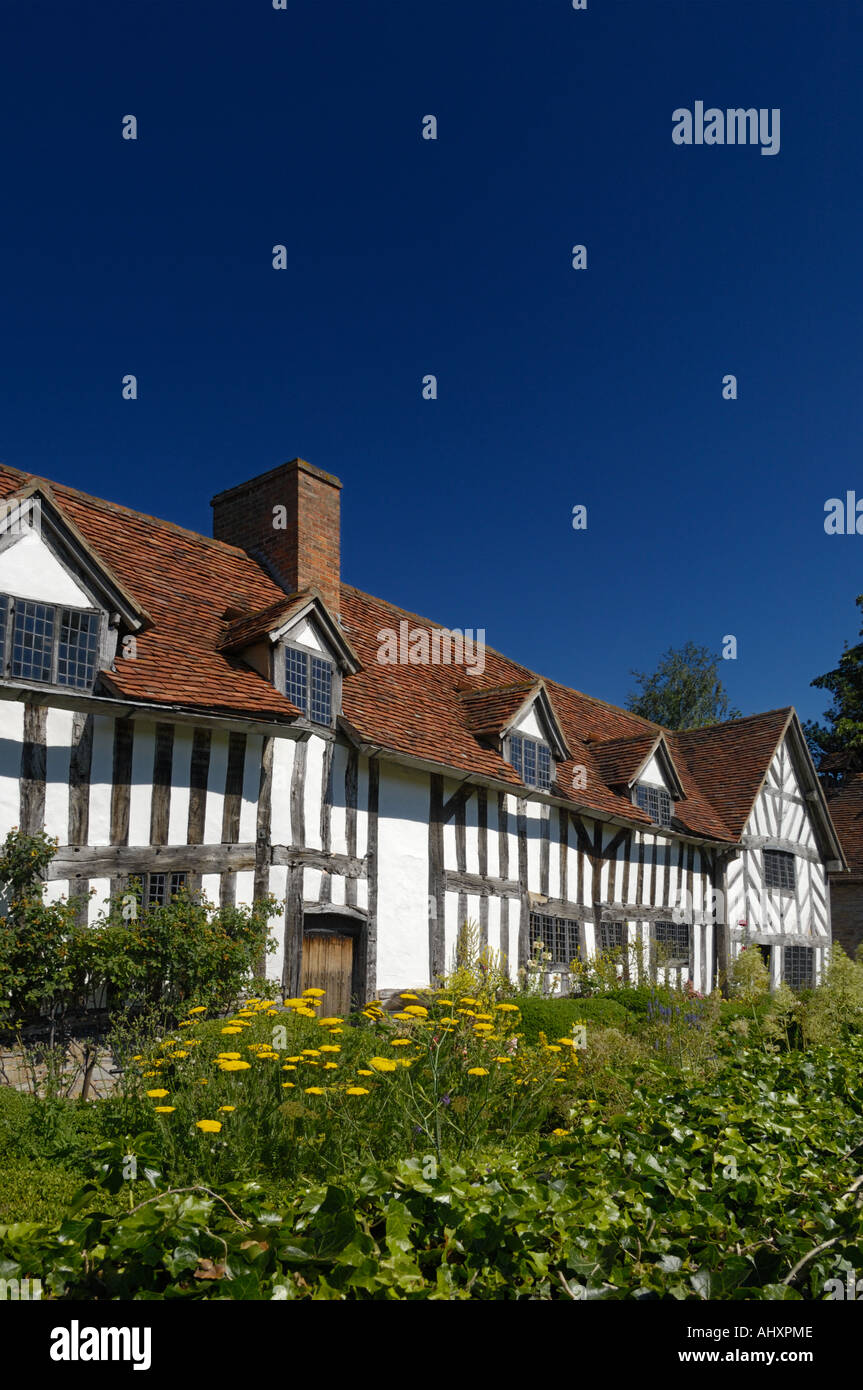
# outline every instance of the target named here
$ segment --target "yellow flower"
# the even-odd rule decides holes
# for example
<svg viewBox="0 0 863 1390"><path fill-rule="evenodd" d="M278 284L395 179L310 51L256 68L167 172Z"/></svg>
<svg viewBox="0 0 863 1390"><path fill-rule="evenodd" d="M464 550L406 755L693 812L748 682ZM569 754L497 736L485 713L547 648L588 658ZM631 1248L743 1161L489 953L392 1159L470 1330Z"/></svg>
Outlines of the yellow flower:
<svg viewBox="0 0 863 1390"><path fill-rule="evenodd" d="M169 1094L168 1090L160 1089L155 1089L147 1092L148 1097L155 1098L163 1098Z"/></svg>
<svg viewBox="0 0 863 1390"><path fill-rule="evenodd" d="M319 1057L321 1054L320 1050L312 1049L303 1049L302 1055L304 1056Z"/></svg>
<svg viewBox="0 0 863 1390"><path fill-rule="evenodd" d="M290 1063L295 1063L300 1062L301 1058L300 1054L295 1056L289 1056L286 1060Z"/></svg>
<svg viewBox="0 0 863 1390"><path fill-rule="evenodd" d="M224 1035L234 1035L238 1034L242 1031L240 1027L229 1026L221 1029L221 1033Z"/></svg>
<svg viewBox="0 0 863 1390"><path fill-rule="evenodd" d="M558 1045L554 1044L546 1044L546 1050L552 1052L561 1052L562 1048Z"/></svg>
<svg viewBox="0 0 863 1390"><path fill-rule="evenodd" d="M254 1017L254 1010L240 1010L239 1013L239 1017Z"/></svg>
<svg viewBox="0 0 863 1390"><path fill-rule="evenodd" d="M340 1045L330 1044L332 1045L322 1045L320 1049L320 1053L338 1053L342 1050Z"/></svg>
<svg viewBox="0 0 863 1390"><path fill-rule="evenodd" d="M468 1074L478 1076L486 1076L490 1073L484 1068L477 1067L468 1069Z"/></svg>
<svg viewBox="0 0 863 1390"><path fill-rule="evenodd" d="M396 1071L397 1061L388 1058L374 1057L369 1060L369 1065L377 1071L386 1072Z"/></svg>
<svg viewBox="0 0 863 1390"><path fill-rule="evenodd" d="M320 1095L324 1094L324 1089L319 1087L311 1087L304 1090L306 1094L316 1095Z"/></svg>
<svg viewBox="0 0 863 1390"><path fill-rule="evenodd" d="M512 1064L512 1058L507 1056L496 1056L493 1060L500 1063Z"/></svg>
<svg viewBox="0 0 863 1390"><path fill-rule="evenodd" d="M464 997L466 998L460 998L459 1003L465 1005L475 1005L478 1001L472 998Z"/></svg>
<svg viewBox="0 0 863 1390"><path fill-rule="evenodd" d="M459 1008L456 1012L460 1014L464 1015L468 1017L475 1017L474 1011L470 1009L466 1008Z"/></svg>
<svg viewBox="0 0 863 1390"><path fill-rule="evenodd" d="M419 996L412 992L403 992L400 994L400 998L405 999L414 1000L414 1001L418 1000Z"/></svg>
<svg viewBox="0 0 863 1390"><path fill-rule="evenodd" d="M207 1011L206 1006L197 1006L188 1010L189 1013L192 1014L202 1013Z"/></svg>
<svg viewBox="0 0 863 1390"><path fill-rule="evenodd" d="M518 1006L510 1003L500 1003L494 1006L497 1010L509 1012L520 1012Z"/></svg>
<svg viewBox="0 0 863 1390"><path fill-rule="evenodd" d="M338 1063L334 1062L328 1062L324 1064L324 1069L338 1069Z"/></svg>
<svg viewBox="0 0 863 1390"><path fill-rule="evenodd" d="M139 1061L143 1061L144 1057L141 1055L137 1055L132 1058L132 1060L137 1062Z"/></svg>
<svg viewBox="0 0 863 1390"><path fill-rule="evenodd" d="M235 1052L222 1052L218 1054L217 1060L239 1060L242 1054Z"/></svg>
<svg viewBox="0 0 863 1390"><path fill-rule="evenodd" d="M568 1137L569 1131L561 1128L557 1128L552 1131L553 1136L558 1137Z"/></svg>
<svg viewBox="0 0 863 1390"><path fill-rule="evenodd" d="M573 1048L575 1044L574 1040L570 1037L562 1037L557 1040L560 1044Z"/></svg>
<svg viewBox="0 0 863 1390"><path fill-rule="evenodd" d="M179 1051L168 1055L173 1059L181 1059L187 1057L188 1053L185 1051Z"/></svg>
<svg viewBox="0 0 863 1390"><path fill-rule="evenodd" d="M372 1076L374 1073L370 1070L358 1069L358 1075L363 1076Z"/></svg>
<svg viewBox="0 0 863 1390"><path fill-rule="evenodd" d="M155 1106L154 1109L155 1113L166 1114L173 1113L176 1107L170 1106Z"/></svg>
<svg viewBox="0 0 863 1390"><path fill-rule="evenodd" d="M229 1113L235 1111L236 1107L231 1105L219 1106L219 1111L222 1112Z"/></svg>
<svg viewBox="0 0 863 1390"><path fill-rule="evenodd" d="M190 1020L187 1020L179 1022L178 1027L189 1027L194 1026L194 1021Z"/></svg>
<svg viewBox="0 0 863 1390"><path fill-rule="evenodd" d="M368 1089L361 1087L348 1087L346 1090L346 1094L351 1095L366 1095L370 1093Z"/></svg>
<svg viewBox="0 0 863 1390"><path fill-rule="evenodd" d="M220 1069L224 1072L250 1069L251 1065L248 1061L236 1060L238 1061L227 1061L220 1064Z"/></svg>
<svg viewBox="0 0 863 1390"><path fill-rule="evenodd" d="M326 990L319 988L310 988L303 991L303 998L310 997L322 998L325 996Z"/></svg>
<svg viewBox="0 0 863 1390"><path fill-rule="evenodd" d="M154 1076L157 1074L154 1070L141 1073L143 1078L149 1078Z"/></svg>
<svg viewBox="0 0 863 1390"><path fill-rule="evenodd" d="M403 1010L402 1012L395 1013L391 1016L396 1020L403 1021L411 1021L412 1015Z"/></svg>
<svg viewBox="0 0 863 1390"><path fill-rule="evenodd" d="M301 998L293 998L284 1000L284 1007L292 1007L301 1006L304 1002Z"/></svg>
<svg viewBox="0 0 863 1390"><path fill-rule="evenodd" d="M296 1065L289 1064L282 1067L283 1070L289 1070L293 1071L297 1070Z"/></svg>
<svg viewBox="0 0 863 1390"><path fill-rule="evenodd" d="M485 1021L489 1021L492 1019L492 1015L486 1014L476 1014L475 1016L478 1020Z"/></svg>
<svg viewBox="0 0 863 1390"><path fill-rule="evenodd" d="M202 1078L199 1080L199 1084L204 1085L208 1084L208 1078Z"/></svg>
<svg viewBox="0 0 863 1390"><path fill-rule="evenodd" d="M494 1024L489 1023L474 1023L474 1032L479 1033L493 1031Z"/></svg>
<svg viewBox="0 0 863 1390"><path fill-rule="evenodd" d="M214 1120L202 1120L195 1123L197 1127L206 1133L219 1133L222 1127L222 1123Z"/></svg>
<svg viewBox="0 0 863 1390"><path fill-rule="evenodd" d="M341 1035L345 1031L340 1027L336 1028L331 1028L329 1031L331 1036Z"/></svg>
<svg viewBox="0 0 863 1390"><path fill-rule="evenodd" d="M317 1016L313 1009L300 1007L295 1010L296 1015L309 1018L316 1018Z"/></svg>
<svg viewBox="0 0 863 1390"><path fill-rule="evenodd" d="M294 1088L296 1083L291 1082L282 1083L282 1088Z"/></svg>
<svg viewBox="0 0 863 1390"><path fill-rule="evenodd" d="M392 1046L399 1046L412 1045L412 1040L407 1038L398 1038L390 1040Z"/></svg>
<svg viewBox="0 0 863 1390"><path fill-rule="evenodd" d="M329 1026L339 1024L343 1022L342 1017L335 1017L318 1018L318 1021L321 1026Z"/></svg>

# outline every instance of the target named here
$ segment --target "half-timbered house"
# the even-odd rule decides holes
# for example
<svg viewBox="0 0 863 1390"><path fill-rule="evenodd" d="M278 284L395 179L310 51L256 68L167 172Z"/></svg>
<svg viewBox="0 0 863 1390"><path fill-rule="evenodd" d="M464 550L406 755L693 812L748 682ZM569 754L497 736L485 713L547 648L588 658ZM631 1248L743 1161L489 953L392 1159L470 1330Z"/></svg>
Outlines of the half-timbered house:
<svg viewBox="0 0 863 1390"><path fill-rule="evenodd" d="M444 629L340 581L340 482L298 459L215 496L213 539L7 467L0 468L0 653L0 828L43 829L60 841L47 892L77 898L80 914L92 914L133 875L143 880L145 902L160 902L183 886L229 904L271 892L285 903L268 967L291 993L325 978L331 1007L432 981L451 964L460 925L473 920L481 939L515 971L540 939L556 970L611 946L643 947L643 957L704 992L716 986L743 944L763 951L775 982L817 980L831 936L826 874L845 864L795 712L784 709L693 732L675 733L535 673L490 649L468 665ZM404 661L383 656L384 635L403 625L436 641L412 643Z"/></svg>

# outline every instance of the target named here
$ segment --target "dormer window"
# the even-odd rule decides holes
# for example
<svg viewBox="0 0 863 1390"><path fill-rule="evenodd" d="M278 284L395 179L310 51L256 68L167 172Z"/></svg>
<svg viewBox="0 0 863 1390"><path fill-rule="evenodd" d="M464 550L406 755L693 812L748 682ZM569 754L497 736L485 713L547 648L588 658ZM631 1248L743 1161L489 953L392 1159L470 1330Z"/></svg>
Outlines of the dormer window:
<svg viewBox="0 0 863 1390"><path fill-rule="evenodd" d="M285 694L309 721L328 726L332 725L332 701L333 667L331 662L310 652L291 646L285 646Z"/></svg>
<svg viewBox="0 0 863 1390"><path fill-rule="evenodd" d="M521 735L513 734L509 740L509 761L526 785L545 790L550 789L552 778L552 767L551 750L544 742Z"/></svg>
<svg viewBox="0 0 863 1390"><path fill-rule="evenodd" d="M652 823L667 827L671 825L673 803L667 791L662 788L645 784L637 784L635 789L636 797L636 804L649 815Z"/></svg>
<svg viewBox="0 0 863 1390"><path fill-rule="evenodd" d="M97 611L65 607L0 594L0 656L3 676L26 681L42 682L77 689L91 689L95 679L100 647L101 613Z"/></svg>

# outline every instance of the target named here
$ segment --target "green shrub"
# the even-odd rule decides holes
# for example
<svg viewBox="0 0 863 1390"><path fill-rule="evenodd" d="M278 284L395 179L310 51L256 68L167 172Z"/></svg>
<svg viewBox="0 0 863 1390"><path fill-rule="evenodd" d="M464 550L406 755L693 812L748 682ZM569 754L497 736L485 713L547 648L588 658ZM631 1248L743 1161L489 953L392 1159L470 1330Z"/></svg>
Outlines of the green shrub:
<svg viewBox="0 0 863 1390"><path fill-rule="evenodd" d="M75 906L65 901L45 903L43 876L57 846L43 834L25 835L13 828L0 850L0 885L6 900L6 914L0 918L0 1026L10 1032L17 1027L49 1019L53 1030L71 1014L84 1011L89 1002L104 995L111 1010L159 1004L168 1009L201 1001L221 1008L231 1005L251 978L263 951L275 949L275 942L267 937L267 923L282 907L272 896L255 902L252 907L217 906L183 893L167 904L142 910L140 882L134 882L126 894L110 901L91 927L77 924Z"/></svg>
<svg viewBox="0 0 863 1390"><path fill-rule="evenodd" d="M525 1041L529 1044L538 1044L540 1032L544 1033L549 1041L562 1036L571 1036L574 1025L580 1021L625 1030L628 1022L627 1010L620 1004L603 996L581 999L548 997L516 996L513 1001L521 1010L522 1024Z"/></svg>

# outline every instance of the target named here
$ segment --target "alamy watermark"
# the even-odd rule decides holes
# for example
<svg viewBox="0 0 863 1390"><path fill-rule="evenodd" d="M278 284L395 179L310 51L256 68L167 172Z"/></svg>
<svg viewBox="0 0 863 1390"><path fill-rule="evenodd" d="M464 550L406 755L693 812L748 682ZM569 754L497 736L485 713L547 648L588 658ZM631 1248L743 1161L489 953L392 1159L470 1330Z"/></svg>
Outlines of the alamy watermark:
<svg viewBox="0 0 863 1390"><path fill-rule="evenodd" d="M448 630L444 629L411 628L406 620L401 620L397 631L393 628L382 629L377 634L379 645L376 658L380 665L461 665L479 675L485 670L485 629Z"/></svg>
<svg viewBox="0 0 863 1390"><path fill-rule="evenodd" d="M673 113L672 140L679 145L761 145L761 155L776 155L780 149L780 108L730 108L725 110L713 107L705 108L704 101L695 101L693 112L686 108L677 108Z"/></svg>

